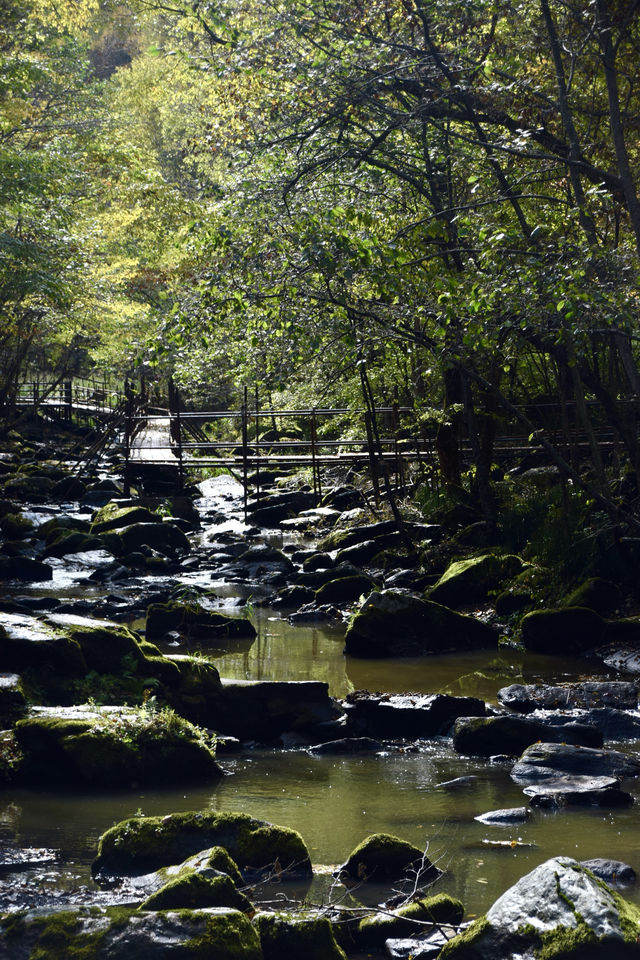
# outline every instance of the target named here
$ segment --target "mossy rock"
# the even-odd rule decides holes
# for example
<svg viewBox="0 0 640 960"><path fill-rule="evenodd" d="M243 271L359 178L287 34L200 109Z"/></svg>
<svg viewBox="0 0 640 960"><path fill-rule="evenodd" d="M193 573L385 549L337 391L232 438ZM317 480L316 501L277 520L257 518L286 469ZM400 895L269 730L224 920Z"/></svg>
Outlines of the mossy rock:
<svg viewBox="0 0 640 960"><path fill-rule="evenodd" d="M133 505L123 506L116 501L111 501L95 513L91 526L91 533L98 534L120 529L136 523L157 523L160 519L158 514L140 505Z"/></svg>
<svg viewBox="0 0 640 960"><path fill-rule="evenodd" d="M254 909L249 899L237 889L229 875L208 876L192 871L184 871L177 877L170 880L157 891L149 896L140 906L139 910L195 909L209 907L230 907L245 913L252 913Z"/></svg>
<svg viewBox="0 0 640 960"><path fill-rule="evenodd" d="M510 588L497 595L495 602L495 607L496 613L500 616L510 616L521 613L534 606L535 600L530 591L524 589Z"/></svg>
<svg viewBox="0 0 640 960"><path fill-rule="evenodd" d="M25 539L34 533L34 525L32 521L25 517L20 513L5 513L0 520L0 530L7 540L18 540Z"/></svg>
<svg viewBox="0 0 640 960"><path fill-rule="evenodd" d="M619 607L622 601L621 591L615 583L601 578L594 577L583 582L566 598L565 605L571 607L585 607L593 610L603 617L610 615Z"/></svg>
<svg viewBox="0 0 640 960"><path fill-rule="evenodd" d="M63 677L67 682L71 678L83 676L87 673L88 667L79 644L60 630L31 616L18 614L3 614L2 623L0 627L0 646L3 667L25 676L34 677L45 684L47 689L53 679Z"/></svg>
<svg viewBox="0 0 640 960"><path fill-rule="evenodd" d="M566 857L558 857L543 863L521 879L495 902L486 914L444 946L439 956L443 960L497 960L517 956L535 957L541 960L607 960L640 956L640 908L624 899L579 863Z"/></svg>
<svg viewBox="0 0 640 960"><path fill-rule="evenodd" d="M435 602L455 607L486 599L490 590L496 589L503 581L508 580L521 572L523 564L520 558L512 555L498 556L492 553L481 556L458 561L451 564L429 593L429 598Z"/></svg>
<svg viewBox="0 0 640 960"><path fill-rule="evenodd" d="M21 775L29 781L103 786L176 782L218 779L222 774L213 750L200 731L186 720L168 712L155 714L132 710L102 711L96 710L76 711L52 710L18 721L15 727L15 738L24 755Z"/></svg>
<svg viewBox="0 0 640 960"><path fill-rule="evenodd" d="M48 622L63 629L68 638L79 645L88 668L99 673L117 674L125 672L136 673L141 679L154 678L172 688L177 688L181 682L181 672L179 666L169 658L164 657L155 645L142 640L134 633L127 628L113 623L64 615L58 615L54 613L48 617Z"/></svg>
<svg viewBox="0 0 640 960"><path fill-rule="evenodd" d="M176 601L164 603L154 603L147 608L146 637L152 641L162 639L169 631L176 631L189 638L195 638L201 641L236 638L255 638L256 631L249 619L231 617L206 609L199 602L184 603Z"/></svg>
<svg viewBox="0 0 640 960"><path fill-rule="evenodd" d="M594 611L584 607L566 607L558 609L546 609L534 611L524 616L521 625L522 641L526 649L537 653L569 655L578 655L586 653L598 645L602 638L605 630L604 620Z"/></svg>
<svg viewBox="0 0 640 960"><path fill-rule="evenodd" d="M311 863L307 849L300 835L295 831L258 820L242 813L202 811L174 814L163 817L135 817L121 822L100 836L97 858L92 867L93 876L139 875L173 863L180 863L189 856L212 846L223 846L243 871L270 871L277 862L281 870L306 877L311 874Z"/></svg>
<svg viewBox="0 0 640 960"><path fill-rule="evenodd" d="M140 912L124 907L96 908L83 907L77 910L59 912L44 916L36 912L6 916L0 931L0 952L14 960L133 960L141 957L174 958L189 960L263 960L258 934L247 917L242 912L228 908L211 908L204 910L157 911Z"/></svg>
<svg viewBox="0 0 640 960"><path fill-rule="evenodd" d="M420 868L424 882L439 875L439 872L419 848L395 836L383 833L369 835L352 851L347 860L336 872L340 878L358 882L366 882L372 879L376 882L395 881Z"/></svg>
<svg viewBox="0 0 640 960"><path fill-rule="evenodd" d="M186 534L176 526L170 523L156 522L135 523L120 529L100 534L102 540L106 548L117 556L121 556L137 552L144 546L149 547L164 555L172 555L177 552L186 552L190 550L190 544Z"/></svg>
<svg viewBox="0 0 640 960"><path fill-rule="evenodd" d="M3 673L0 676L0 729L8 729L19 719L25 715L27 710L27 704L21 679L17 674Z"/></svg>
<svg viewBox="0 0 640 960"><path fill-rule="evenodd" d="M171 697L172 704L179 713L195 723L205 726L216 726L211 722L216 714L222 691L222 686L219 673L214 663L203 658L186 655L173 655L166 658L179 669L180 681L177 687L172 690Z"/></svg>
<svg viewBox="0 0 640 960"><path fill-rule="evenodd" d="M308 915L298 916L286 914L264 912L257 914L253 921L260 937L264 960L321 960L346 960L346 955L336 942L330 920L326 917Z"/></svg>
<svg viewBox="0 0 640 960"><path fill-rule="evenodd" d="M4 490L5 497L23 502L26 501L42 502L48 498L55 486L55 481L49 477L45 476L33 476L17 475L5 483Z"/></svg>
<svg viewBox="0 0 640 960"><path fill-rule="evenodd" d="M356 601L363 595L368 596L375 587L374 582L368 577L364 575L355 575L328 581L314 592L317 604L349 602Z"/></svg>
<svg viewBox="0 0 640 960"><path fill-rule="evenodd" d="M25 556L16 555L9 557L0 557L0 581L41 582L46 582L53 579L53 572L51 566L38 560Z"/></svg>
<svg viewBox="0 0 640 960"><path fill-rule="evenodd" d="M60 558L70 554L103 549L104 545L100 539L94 536L78 531L68 531L60 534L50 545L45 548L44 556Z"/></svg>
<svg viewBox="0 0 640 960"><path fill-rule="evenodd" d="M423 931L426 923L457 926L461 923L464 913L464 906L459 900L447 894L439 894L417 900L389 913L382 913L363 918L359 923L355 937L356 944L361 949L372 948L382 950L386 939L393 938L409 938Z"/></svg>
<svg viewBox="0 0 640 960"><path fill-rule="evenodd" d="M428 600L423 600L407 592L397 589L387 589L370 595L351 619L345 637L345 653L362 657L411 656L455 650L494 647L497 642L497 637L493 630L480 621Z"/></svg>

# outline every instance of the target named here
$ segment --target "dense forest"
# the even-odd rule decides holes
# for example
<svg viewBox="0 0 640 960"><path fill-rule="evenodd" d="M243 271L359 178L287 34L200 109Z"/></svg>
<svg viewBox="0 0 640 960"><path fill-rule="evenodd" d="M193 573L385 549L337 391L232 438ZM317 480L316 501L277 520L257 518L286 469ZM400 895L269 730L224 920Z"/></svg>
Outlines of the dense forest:
<svg viewBox="0 0 640 960"><path fill-rule="evenodd" d="M117 3L113 0L5 0L1 30L0 408L9 416L19 381L37 373L59 378L101 369L122 378L138 370L161 383L170 376L193 399L203 396L232 407L243 383L257 384L272 401L355 405L363 391L382 403L395 399L414 408L416 425L437 430L440 477L451 488L463 482L456 438L464 429L474 450L470 481L491 520L493 436L509 420L612 520L636 524L628 504L621 501L598 443L598 431L605 425L613 444L615 473L635 489L640 463L636 426L640 388L636 326L640 209L636 183L638 162L640 3L615 0L375 0L311 0ZM590 447L588 476L565 441L571 424ZM546 419L538 415L543 402L558 403Z"/></svg>

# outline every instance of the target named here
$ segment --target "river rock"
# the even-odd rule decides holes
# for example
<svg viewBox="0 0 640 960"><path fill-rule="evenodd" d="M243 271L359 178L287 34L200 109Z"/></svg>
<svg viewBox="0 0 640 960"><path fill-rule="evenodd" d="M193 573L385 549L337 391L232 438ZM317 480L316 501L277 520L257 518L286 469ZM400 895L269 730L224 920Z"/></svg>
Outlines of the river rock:
<svg viewBox="0 0 640 960"><path fill-rule="evenodd" d="M421 898L394 910L374 914L361 920L354 935L356 946L362 950L382 950L387 939L415 936L423 930L425 924L456 926L461 923L464 913L463 904L457 899L447 894L438 894L433 896Z"/></svg>
<svg viewBox="0 0 640 960"><path fill-rule="evenodd" d="M327 553L319 553L313 552L309 555L305 556L302 562L303 570L305 572L314 572L323 569L330 569L335 566L335 560Z"/></svg>
<svg viewBox="0 0 640 960"><path fill-rule="evenodd" d="M635 710L638 705L638 688L634 683L613 681L603 682L587 681L579 683L569 683L558 685L534 684L530 685L512 684L499 690L497 696L500 703L504 706L522 713L528 713L539 708L563 710L577 708L587 709L605 707L613 707L624 710Z"/></svg>
<svg viewBox="0 0 640 960"><path fill-rule="evenodd" d="M346 861L335 872L335 876L344 881L366 882L371 880L377 882L398 881L409 875L414 876L419 871L421 884L434 880L442 873L430 861L423 850L397 837L387 834L379 833L368 836L353 850Z"/></svg>
<svg viewBox="0 0 640 960"><path fill-rule="evenodd" d="M33 522L22 514L17 512L7 512L0 519L0 530L7 540L22 540L34 535L34 526Z"/></svg>
<svg viewBox="0 0 640 960"><path fill-rule="evenodd" d="M97 511L92 519L91 532L95 534L99 534L123 528L136 523L157 523L161 518L157 513L130 501L122 501L112 500Z"/></svg>
<svg viewBox="0 0 640 960"><path fill-rule="evenodd" d="M341 717L341 709L329 696L327 683L319 681L259 681L223 679L220 696L210 717L209 725L244 740L251 739L264 743L276 741L284 732L294 732L320 739L322 726ZM335 739L335 732L332 728L327 739Z"/></svg>
<svg viewBox="0 0 640 960"><path fill-rule="evenodd" d="M499 716L497 717L462 717L456 720L454 728L453 745L457 752L465 754L487 756L498 754L505 754L519 756L527 746L541 740L554 740L575 743L585 746L602 746L602 736L599 731L586 725L564 726L559 733L547 725L531 719L512 716Z"/></svg>
<svg viewBox="0 0 640 960"><path fill-rule="evenodd" d="M16 960L30 960L34 958L81 957L91 960L137 960L142 957L175 958L182 960L199 960L206 956L221 960L263 960L258 934L247 917L240 911L227 908L157 912L153 911L140 912L126 908L84 908L45 915L38 911L24 915L8 915L0 928L0 949L2 956Z"/></svg>
<svg viewBox="0 0 640 960"><path fill-rule="evenodd" d="M26 556L14 556L10 557L0 556L0 581L43 582L53 580L53 571L51 566L45 563Z"/></svg>
<svg viewBox="0 0 640 960"><path fill-rule="evenodd" d="M557 778L568 774L590 776L634 777L640 775L640 760L617 751L582 747L567 744L546 742L533 744L526 749L512 770L511 777L518 782L533 783Z"/></svg>
<svg viewBox="0 0 640 960"><path fill-rule="evenodd" d="M190 544L188 538L179 528L172 523L154 522L135 523L117 530L101 534L101 538L105 546L118 557L140 551L145 546L149 547L166 556L170 556L190 551Z"/></svg>
<svg viewBox="0 0 640 960"><path fill-rule="evenodd" d="M590 608L602 616L605 617L611 614L620 606L622 599L620 588L616 584L598 577L592 577L579 584L566 599L566 605Z"/></svg>
<svg viewBox="0 0 640 960"><path fill-rule="evenodd" d="M345 654L363 657L414 656L454 650L490 647L496 645L496 635L492 629L474 618L465 616L433 602L424 600L402 590L385 590L371 594L350 621L345 638Z"/></svg>
<svg viewBox="0 0 640 960"><path fill-rule="evenodd" d="M214 748L199 729L175 714L143 712L134 708L76 707L72 708L39 708L30 716L17 722L14 729L16 740L25 757L18 771L20 778L44 786L51 782L69 785L83 784L106 786L211 780L220 778L223 772L216 761Z"/></svg>
<svg viewBox="0 0 640 960"><path fill-rule="evenodd" d="M389 739L414 739L425 738L447 733L457 717L484 716L486 709L484 701L470 697L456 697L446 694L373 694L366 691L357 691L348 695L345 702L345 709L351 725L362 734Z"/></svg>
<svg viewBox="0 0 640 960"><path fill-rule="evenodd" d="M210 907L227 907L236 909L246 913L253 913L254 907L248 898L238 890L230 877L223 873L211 870L209 875L185 869L177 876L169 880L141 904L140 910L196 909Z"/></svg>
<svg viewBox="0 0 640 960"><path fill-rule="evenodd" d="M46 547L43 554L44 558L51 557L60 558L70 554L80 553L103 549L103 543L99 538L80 531L68 531L61 534Z"/></svg>
<svg viewBox="0 0 640 960"><path fill-rule="evenodd" d="M636 879L636 871L629 865L623 862L604 858L593 859L581 861L581 865L587 868L598 877L608 883L627 884L634 882Z"/></svg>
<svg viewBox="0 0 640 960"><path fill-rule="evenodd" d="M601 642L605 629L604 621L595 611L582 607L566 607L559 609L549 609L532 611L524 616L521 623L522 641L526 649L534 652L546 654L577 655L584 654L594 649Z"/></svg>
<svg viewBox="0 0 640 960"><path fill-rule="evenodd" d="M458 561L451 564L429 593L429 598L435 602L454 607L462 606L472 602L486 599L489 591L495 589L505 580L510 579L522 570L523 564L518 556L498 556L493 553Z"/></svg>
<svg viewBox="0 0 640 960"><path fill-rule="evenodd" d="M368 596L374 588L375 584L368 576L361 574L330 580L321 586L315 593L315 599L318 604L331 603L349 603L357 600L362 596Z"/></svg>
<svg viewBox="0 0 640 960"><path fill-rule="evenodd" d="M6 730L12 726L15 722L27 713L27 705L20 677L13 673L0 673L0 729Z"/></svg>
<svg viewBox="0 0 640 960"><path fill-rule="evenodd" d="M455 930L445 931L441 929L436 929L421 939L407 938L390 938L385 941L385 951L390 960L425 960L436 957L440 954L443 947L455 933Z"/></svg>
<svg viewBox="0 0 640 960"><path fill-rule="evenodd" d="M618 807L633 804L633 797L620 789L619 779L612 777L596 777L574 775L551 779L525 787L523 792L530 797L530 805L540 807L579 806L590 805L604 807Z"/></svg>
<svg viewBox="0 0 640 960"><path fill-rule="evenodd" d="M222 846L247 876L270 873L277 861L281 870L291 877L309 877L312 872L308 851L300 835L295 831L259 820L242 813L205 811L176 813L160 817L134 817L117 824L102 835L99 842L97 857L92 866L92 875L100 882L109 882L109 878L143 874L170 864L180 863L199 852L214 846Z"/></svg>
<svg viewBox="0 0 640 960"><path fill-rule="evenodd" d="M256 915L253 922L259 934L264 960L321 960L346 960L346 955L336 942L331 920L324 916L298 916L291 914L287 915L263 912Z"/></svg>
<svg viewBox="0 0 640 960"><path fill-rule="evenodd" d="M567 740L571 742L578 742L574 739L565 737L562 732L565 726L573 727L576 723L581 727L588 726L597 729L604 740L619 741L640 739L640 715L638 711L631 712L619 710L609 707L603 707L590 710L575 710L566 712L537 710L527 716L555 729L555 734L561 740ZM587 745L599 746L595 742Z"/></svg>
<svg viewBox="0 0 640 960"><path fill-rule="evenodd" d="M246 617L230 617L206 608L202 602L196 601L185 603L177 601L170 601L166 603L153 603L147 608L146 629L146 638L151 641L161 640L168 632L175 631L189 639L196 639L207 645L218 646L220 641L228 640L247 639L253 641L257 634L251 622Z"/></svg>
<svg viewBox="0 0 640 960"><path fill-rule="evenodd" d="M545 960L572 960L588 956L590 960L607 960L619 956L636 956L636 941L640 933L640 910L597 879L577 861L564 857L557 857L545 862L523 877L494 903L485 916L477 920L466 930L447 944L440 954L442 960L504 960L509 957L532 958L544 954Z"/></svg>
<svg viewBox="0 0 640 960"><path fill-rule="evenodd" d="M239 564L245 569L251 577L255 577L266 572L276 572L284 574L293 572L294 566L290 558L281 551L267 544L256 544L245 550L238 559Z"/></svg>
<svg viewBox="0 0 640 960"><path fill-rule="evenodd" d="M379 545L379 550L396 544L397 526L393 519L372 524L363 524L347 529L334 530L320 545L320 549L329 551L345 549L353 545L362 543L369 540L375 540ZM423 524L406 524L406 531L413 540L426 541L438 540L442 534L442 529L439 525ZM384 540L385 536L391 536L389 543Z"/></svg>
<svg viewBox="0 0 640 960"><path fill-rule="evenodd" d="M530 812L528 808L524 807L517 807L515 808L508 808L489 811L483 814L474 817L474 819L486 825L509 826L526 822L530 817Z"/></svg>

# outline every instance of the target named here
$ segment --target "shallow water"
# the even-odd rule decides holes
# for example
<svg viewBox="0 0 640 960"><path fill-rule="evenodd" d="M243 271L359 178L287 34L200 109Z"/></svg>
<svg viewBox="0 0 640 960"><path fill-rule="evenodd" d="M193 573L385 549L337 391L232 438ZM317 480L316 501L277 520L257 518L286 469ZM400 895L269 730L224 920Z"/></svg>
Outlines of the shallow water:
<svg viewBox="0 0 640 960"><path fill-rule="evenodd" d="M353 847L371 832L390 832L422 846L446 873L438 888L458 895L471 915L481 912L524 873L553 855L566 855L581 859L604 857L621 859L640 869L638 806L611 812L588 808L554 812L534 811L528 823L511 827L484 826L473 818L491 809L526 805L526 798L508 774L512 765L458 757L445 739L430 741L416 751L394 751L368 756L315 757L307 752L258 749L219 758L230 775L212 785L99 793L4 789L0 794L0 908L12 908L38 892L77 891L81 900L100 834L118 820L140 813L148 816L195 809L241 811L300 831L322 878L313 885L308 897L316 902L327 896L329 870L347 858ZM343 628L293 626L272 612L257 608L250 613L259 633L252 646L215 659L222 676L230 678L326 681L332 695L341 698L354 690L474 695L494 703L498 688L513 682L553 682L613 676L593 661L530 656L508 648L410 660L358 660L343 657ZM61 572L54 583L23 591L62 596L97 596L105 586L81 583L82 576L66 577ZM238 511L237 484L224 482L207 488L203 509ZM34 867L17 872L1 853L35 847ZM229 584L218 591L229 599L250 592ZM625 890L625 895L640 903L640 883ZM624 788L638 796L640 783L628 782ZM470 778L461 783L439 786L458 777ZM638 743L623 748L636 751Z"/></svg>

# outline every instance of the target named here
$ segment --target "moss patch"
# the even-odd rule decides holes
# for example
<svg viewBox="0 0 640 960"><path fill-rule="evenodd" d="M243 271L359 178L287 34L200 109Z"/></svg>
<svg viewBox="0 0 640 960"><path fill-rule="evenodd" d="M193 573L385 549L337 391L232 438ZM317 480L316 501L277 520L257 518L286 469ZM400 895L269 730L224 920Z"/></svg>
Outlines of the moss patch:
<svg viewBox="0 0 640 960"><path fill-rule="evenodd" d="M306 875L311 874L311 864L306 846L298 833L287 828L274 826L240 813L189 812L159 817L136 817L121 822L100 837L97 857L92 869L94 875L117 875L140 874L182 861L201 850L214 846L223 846L241 868L256 867L272 868L276 863L280 869L294 868L296 873Z"/></svg>

